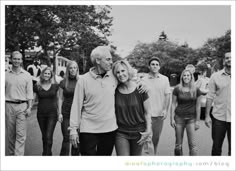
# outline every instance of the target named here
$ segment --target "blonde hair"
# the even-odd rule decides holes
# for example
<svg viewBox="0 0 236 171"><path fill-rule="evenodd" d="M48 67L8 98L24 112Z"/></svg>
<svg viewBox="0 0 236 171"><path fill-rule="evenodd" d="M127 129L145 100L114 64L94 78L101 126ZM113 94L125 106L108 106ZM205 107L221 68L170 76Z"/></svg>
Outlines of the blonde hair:
<svg viewBox="0 0 236 171"><path fill-rule="evenodd" d="M119 66L124 66L127 70L129 76L129 80L133 79L133 78L135 75L135 71L132 67L127 60L119 60L117 61L113 64L112 71L115 77L117 78L117 74L116 73L118 69Z"/></svg>
<svg viewBox="0 0 236 171"><path fill-rule="evenodd" d="M23 56L21 55L23 54L18 51L13 51L11 55L11 57L12 59L14 55L20 55L22 59Z"/></svg>
<svg viewBox="0 0 236 171"><path fill-rule="evenodd" d="M180 79L180 84L178 86L180 91L183 92L183 87L185 87L184 84L185 86L183 79L183 75L187 72L189 72L191 76L191 79L189 84L188 85L190 92L192 98L196 98L196 93L197 87L195 85L194 77L192 72L190 71L192 70L186 69L182 71Z"/></svg>
<svg viewBox="0 0 236 171"><path fill-rule="evenodd" d="M51 75L50 79L49 80L50 83L52 83L52 79L54 76L53 72L51 68L52 67L45 67L42 71L39 77L39 81L37 83L38 88L41 89L42 89L42 85L47 82L44 77L44 73L48 70L50 71Z"/></svg>
<svg viewBox="0 0 236 171"><path fill-rule="evenodd" d="M78 65L76 61L69 61L69 63L67 65L66 69L66 73L64 77L65 79L65 88L67 88L69 84L70 81L69 76L70 78L70 74L69 70L71 65L75 64L77 68L77 71L75 76L77 81L79 78L79 69Z"/></svg>

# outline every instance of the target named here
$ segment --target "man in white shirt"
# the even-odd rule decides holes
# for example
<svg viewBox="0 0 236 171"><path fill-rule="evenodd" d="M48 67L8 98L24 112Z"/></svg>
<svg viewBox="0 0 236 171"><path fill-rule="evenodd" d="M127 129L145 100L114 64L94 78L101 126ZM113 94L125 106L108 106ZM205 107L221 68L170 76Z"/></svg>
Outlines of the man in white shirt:
<svg viewBox="0 0 236 171"><path fill-rule="evenodd" d="M149 66L150 72L142 79L147 82L150 88L149 95L151 103L152 111L152 130L153 134L152 136L152 140L154 147L154 152L156 156L157 154L157 148L162 130L163 126L163 123L166 118L169 111L170 103L170 97L171 91L169 82L168 77L165 76L159 73L160 68L161 66L160 59L156 57L152 57L149 62Z"/></svg>
<svg viewBox="0 0 236 171"><path fill-rule="evenodd" d="M33 92L32 79L29 73L21 67L23 61L22 58L22 54L18 51L14 51L11 58L12 60L12 68L5 72L5 100L6 134L6 155L24 156L26 136L26 129L27 117L29 117L31 112L33 96Z"/></svg>

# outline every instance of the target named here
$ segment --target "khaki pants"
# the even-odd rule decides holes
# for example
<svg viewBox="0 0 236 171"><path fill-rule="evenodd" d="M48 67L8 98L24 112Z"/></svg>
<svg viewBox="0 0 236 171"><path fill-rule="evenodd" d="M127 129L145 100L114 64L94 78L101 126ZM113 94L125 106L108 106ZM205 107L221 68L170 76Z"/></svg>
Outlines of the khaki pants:
<svg viewBox="0 0 236 171"><path fill-rule="evenodd" d="M25 111L27 107L27 103L17 104L9 103L5 103L5 112L6 132L6 155L9 156L15 155L18 156L23 156L24 154L25 147L26 133L26 118Z"/></svg>

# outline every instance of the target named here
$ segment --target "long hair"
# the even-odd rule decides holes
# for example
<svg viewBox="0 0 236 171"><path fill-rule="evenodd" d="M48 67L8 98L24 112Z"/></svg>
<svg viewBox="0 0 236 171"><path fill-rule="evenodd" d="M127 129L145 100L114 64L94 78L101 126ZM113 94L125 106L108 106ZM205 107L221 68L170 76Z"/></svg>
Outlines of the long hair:
<svg viewBox="0 0 236 171"><path fill-rule="evenodd" d="M70 61L67 65L66 69L66 73L64 77L65 81L65 88L69 88L68 87L70 81L69 76L70 78L70 74L69 70L70 68L73 64L76 65L77 69L76 75L75 76L77 81L79 78L79 69L78 65L76 61Z"/></svg>
<svg viewBox="0 0 236 171"><path fill-rule="evenodd" d="M129 80L133 79L135 75L135 71L131 66L127 60L118 60L120 61L116 61L113 65L112 69L113 73L113 74L117 79L117 75L116 73L119 66L124 66L127 70L129 77L128 81Z"/></svg>
<svg viewBox="0 0 236 171"><path fill-rule="evenodd" d="M192 70L186 69L182 71L180 79L179 89L182 93L183 91L183 87L186 87L184 82L183 79L183 75L187 72L189 72L190 76L191 74L191 79L188 85L190 92L192 98L196 98L196 93L197 87L196 89L193 73L190 71Z"/></svg>
<svg viewBox="0 0 236 171"><path fill-rule="evenodd" d="M39 77L39 81L37 83L38 88L41 89L42 89L42 85L48 82L52 83L52 79L54 76L53 72L51 68L52 67L45 67L42 71ZM48 70L49 70L51 74L51 76L49 80L47 81L45 80L44 75L44 73Z"/></svg>

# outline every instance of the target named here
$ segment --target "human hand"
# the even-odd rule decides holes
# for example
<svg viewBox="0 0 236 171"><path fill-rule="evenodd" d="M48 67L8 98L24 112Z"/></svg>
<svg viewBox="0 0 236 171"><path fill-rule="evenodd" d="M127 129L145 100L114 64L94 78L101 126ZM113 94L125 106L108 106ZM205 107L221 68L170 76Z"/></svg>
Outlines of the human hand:
<svg viewBox="0 0 236 171"><path fill-rule="evenodd" d="M140 144L138 145L142 145L147 141L151 134L151 131L148 131L144 132L140 132L141 136L140 140L136 143Z"/></svg>
<svg viewBox="0 0 236 171"><path fill-rule="evenodd" d="M211 121L212 123L210 116L209 116L205 118L205 124L209 129L211 126Z"/></svg>
<svg viewBox="0 0 236 171"><path fill-rule="evenodd" d="M31 108L27 108L25 111L25 116L28 117L30 116L31 112Z"/></svg>
<svg viewBox="0 0 236 171"><path fill-rule="evenodd" d="M143 92L148 93L149 89L148 85L143 81L139 81L137 84L139 93L145 93Z"/></svg>
<svg viewBox="0 0 236 171"><path fill-rule="evenodd" d="M175 120L173 119L171 119L170 123L173 128L177 127L176 126Z"/></svg>
<svg viewBox="0 0 236 171"><path fill-rule="evenodd" d="M195 131L199 129L200 128L199 123L199 121L196 121L195 124Z"/></svg>
<svg viewBox="0 0 236 171"><path fill-rule="evenodd" d="M60 114L58 116L58 122L62 123L63 121L63 116L64 115Z"/></svg>
<svg viewBox="0 0 236 171"><path fill-rule="evenodd" d="M167 116L167 111L165 110L163 110L160 117L161 117L162 120L165 120Z"/></svg>
<svg viewBox="0 0 236 171"><path fill-rule="evenodd" d="M77 144L81 143L79 141L79 135L77 134L72 134L74 135L70 135L70 142L73 146L73 147L77 148L79 146Z"/></svg>

